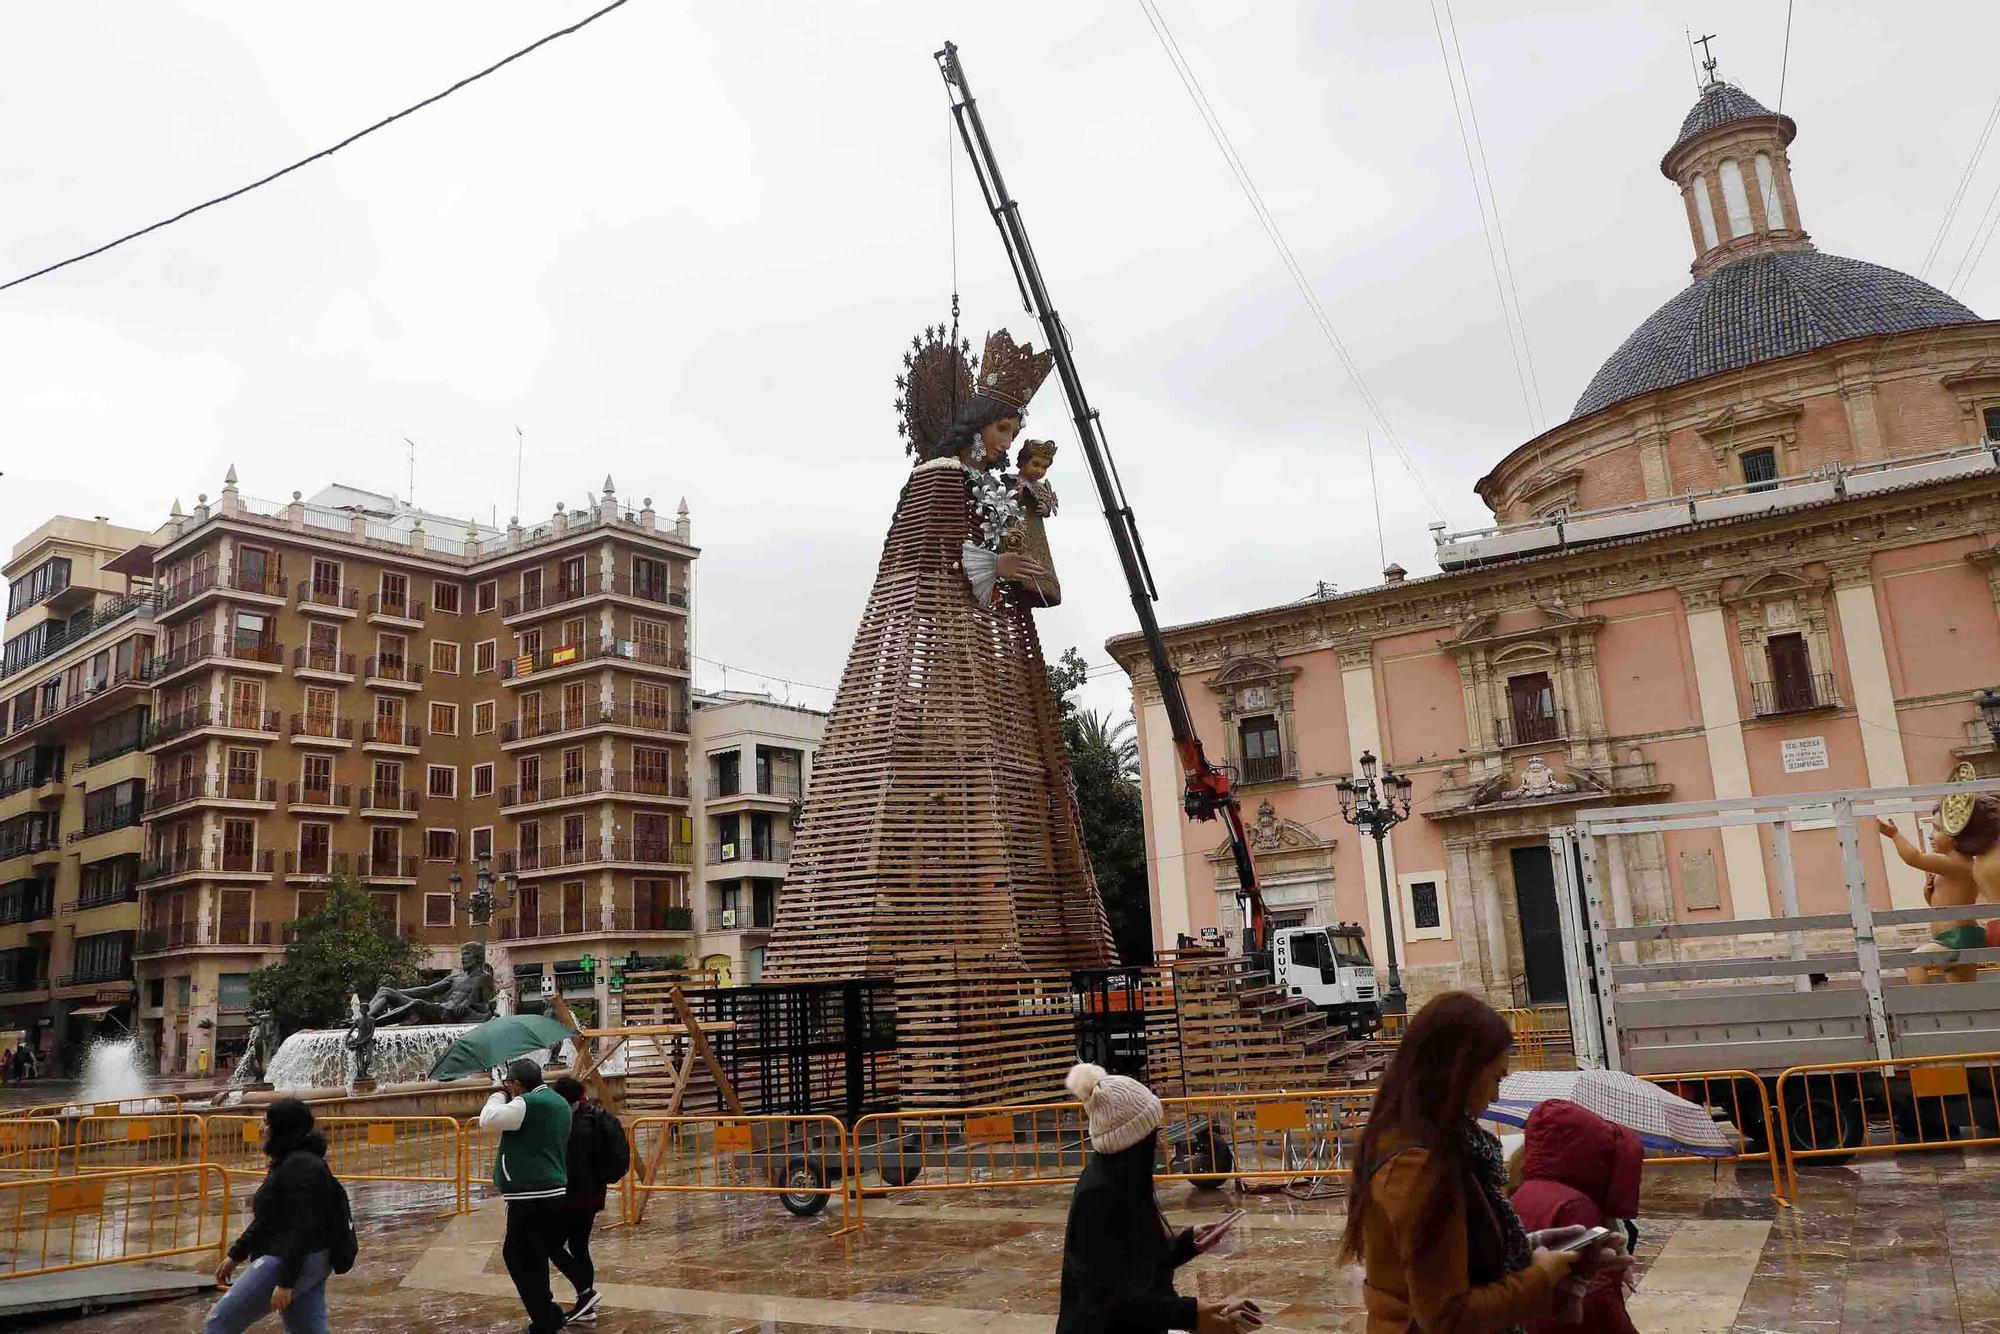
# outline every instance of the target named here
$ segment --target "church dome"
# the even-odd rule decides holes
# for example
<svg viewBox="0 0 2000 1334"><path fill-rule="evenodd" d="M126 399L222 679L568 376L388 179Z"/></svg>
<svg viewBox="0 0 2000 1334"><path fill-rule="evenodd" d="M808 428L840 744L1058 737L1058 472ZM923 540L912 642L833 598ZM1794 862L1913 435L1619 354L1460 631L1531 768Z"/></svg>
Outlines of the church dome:
<svg viewBox="0 0 2000 1334"><path fill-rule="evenodd" d="M1775 114L1746 92L1734 85L1718 80L1707 84L1695 105L1685 117L1675 142L1662 158L1662 172L1670 179L1676 179L1668 164L1682 148L1721 128L1747 121L1768 120L1775 122L1782 143L1788 145L1796 136L1796 125L1791 117Z"/></svg>
<svg viewBox="0 0 2000 1334"><path fill-rule="evenodd" d="M1943 292L1911 276L1887 268L1810 249L1749 254L1712 269L1658 309L1626 339L1591 379L1575 406L1572 420L1638 395L1734 369L1866 336L1977 322L1976 314Z"/></svg>

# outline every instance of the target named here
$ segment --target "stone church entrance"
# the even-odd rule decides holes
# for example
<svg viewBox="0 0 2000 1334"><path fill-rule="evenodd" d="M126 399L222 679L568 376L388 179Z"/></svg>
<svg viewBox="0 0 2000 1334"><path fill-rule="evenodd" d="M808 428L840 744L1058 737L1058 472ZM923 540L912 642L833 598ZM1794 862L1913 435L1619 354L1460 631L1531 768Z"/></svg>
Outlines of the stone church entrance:
<svg viewBox="0 0 2000 1334"><path fill-rule="evenodd" d="M1547 846L1524 846L1510 849L1516 904L1529 1004L1561 1004L1568 999L1551 855Z"/></svg>

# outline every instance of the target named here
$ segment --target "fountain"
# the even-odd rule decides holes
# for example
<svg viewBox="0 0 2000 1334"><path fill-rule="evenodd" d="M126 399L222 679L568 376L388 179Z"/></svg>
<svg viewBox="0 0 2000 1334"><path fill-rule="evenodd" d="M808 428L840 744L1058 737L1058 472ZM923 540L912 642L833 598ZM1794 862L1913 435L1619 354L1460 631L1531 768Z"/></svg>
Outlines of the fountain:
<svg viewBox="0 0 2000 1334"><path fill-rule="evenodd" d="M64 1107L63 1115L86 1115L95 1107L117 1104L120 1113L140 1113L160 1110L160 1100L153 1096L143 1069L141 1052L136 1038L126 1037L119 1039L99 1039L87 1050L77 1103Z"/></svg>
<svg viewBox="0 0 2000 1334"><path fill-rule="evenodd" d="M299 1030L283 1040L266 1071L265 1081L278 1091L346 1089L356 1081L356 1052L347 1044L348 1029ZM380 1029L372 1036L373 1058L366 1074L380 1085L424 1081L435 1062L452 1043L475 1026L467 1024L401 1025Z"/></svg>

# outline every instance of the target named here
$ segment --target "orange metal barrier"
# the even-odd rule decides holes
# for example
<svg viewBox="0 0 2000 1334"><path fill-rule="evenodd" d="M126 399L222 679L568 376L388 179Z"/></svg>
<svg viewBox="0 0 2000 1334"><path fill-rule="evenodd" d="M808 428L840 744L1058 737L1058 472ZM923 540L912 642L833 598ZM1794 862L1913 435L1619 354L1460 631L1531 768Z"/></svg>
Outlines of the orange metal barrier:
<svg viewBox="0 0 2000 1334"><path fill-rule="evenodd" d="M99 1101L75 1100L37 1105L19 1114L28 1118L54 1117L59 1118L153 1114L174 1114L183 1111L183 1097L173 1093L160 1093L119 1101Z"/></svg>
<svg viewBox="0 0 2000 1334"><path fill-rule="evenodd" d="M227 1173L212 1164L182 1165L0 1182L0 1281L100 1266L159 1260L177 1256L213 1253L219 1262L229 1240L230 1191Z"/></svg>
<svg viewBox="0 0 2000 1334"><path fill-rule="evenodd" d="M1540 1070L1569 1067L1573 1060L1570 1050L1571 1032L1566 1009L1509 1008L1498 1010L1508 1021L1515 1040L1510 1066L1517 1070ZM1377 1040L1391 1043L1400 1042L1410 1017L1406 1014L1383 1014Z"/></svg>
<svg viewBox="0 0 2000 1334"><path fill-rule="evenodd" d="M460 1123L446 1116L398 1116L390 1117L320 1117L315 1126L328 1143L327 1164L340 1180L429 1184L449 1187L453 1211L458 1210L465 1193ZM236 1175L262 1177L269 1165L262 1148L265 1125L262 1114L214 1114L205 1118L201 1161L215 1164Z"/></svg>
<svg viewBox="0 0 2000 1334"><path fill-rule="evenodd" d="M1781 1204L1789 1204L1789 1196L1780 1182L1778 1142L1770 1098L1763 1081L1747 1070L1719 1070L1641 1077L1703 1108L1723 1111L1740 1137L1738 1152L1725 1157L1655 1154L1649 1150L1644 1164L1730 1163L1769 1163L1772 1197ZM1761 1151L1742 1152L1760 1138L1765 1147ZM1746 1120L1746 1111L1755 1121Z"/></svg>
<svg viewBox="0 0 2000 1334"><path fill-rule="evenodd" d="M2000 1145L2000 1051L1956 1055L1809 1065L1788 1068L1778 1076L1776 1091L1788 1183L1795 1197L1797 1160Z"/></svg>
<svg viewBox="0 0 2000 1334"><path fill-rule="evenodd" d="M52 1118L0 1118L0 1176L40 1178L59 1175L63 1127L61 1122Z"/></svg>
<svg viewBox="0 0 2000 1334"><path fill-rule="evenodd" d="M826 1115L746 1115L738 1116L640 1116L628 1125L633 1167L624 1180L625 1222L640 1222L651 1193L751 1194L776 1195L790 1212L803 1216L819 1213L836 1192L840 1197L841 1225L835 1235L845 1234L860 1226L848 1166L851 1161L848 1136L839 1118Z"/></svg>
<svg viewBox="0 0 2000 1334"><path fill-rule="evenodd" d="M61 1172L92 1173L200 1164L202 1158L203 1118L190 1114L157 1114L153 1115L101 1115L74 1120L69 1127L70 1137L61 1149Z"/></svg>
<svg viewBox="0 0 2000 1334"><path fill-rule="evenodd" d="M847 1143L859 1227L865 1194L895 1191L934 1192L1073 1184L1083 1167L1088 1149L1087 1123L1081 1103L1069 1102L870 1114L857 1121ZM1288 1093L1199 1095L1164 1099L1156 1180L1181 1180L1212 1186L1228 1181L1286 1183L1343 1178L1349 1170L1349 1149L1365 1120L1374 1095L1373 1089L1337 1089Z"/></svg>

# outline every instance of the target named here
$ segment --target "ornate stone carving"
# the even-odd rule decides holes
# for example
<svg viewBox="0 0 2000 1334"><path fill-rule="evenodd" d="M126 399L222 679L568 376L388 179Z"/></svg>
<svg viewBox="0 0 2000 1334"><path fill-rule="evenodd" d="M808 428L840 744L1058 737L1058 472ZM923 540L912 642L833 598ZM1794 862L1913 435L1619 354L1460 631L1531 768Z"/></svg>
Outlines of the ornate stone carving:
<svg viewBox="0 0 2000 1334"><path fill-rule="evenodd" d="M1530 758L1522 768L1520 784L1499 793L1502 801L1535 800L1577 792L1577 783L1558 780L1552 768L1539 755Z"/></svg>
<svg viewBox="0 0 2000 1334"><path fill-rule="evenodd" d="M1695 429L1709 449L1718 470L1726 469L1732 459L1749 450L1768 446L1775 450L1779 474L1794 474L1801 470L1798 460L1798 426L1802 411L1801 405L1761 399L1731 405L1696 424ZM1724 484L1742 480L1739 473Z"/></svg>

